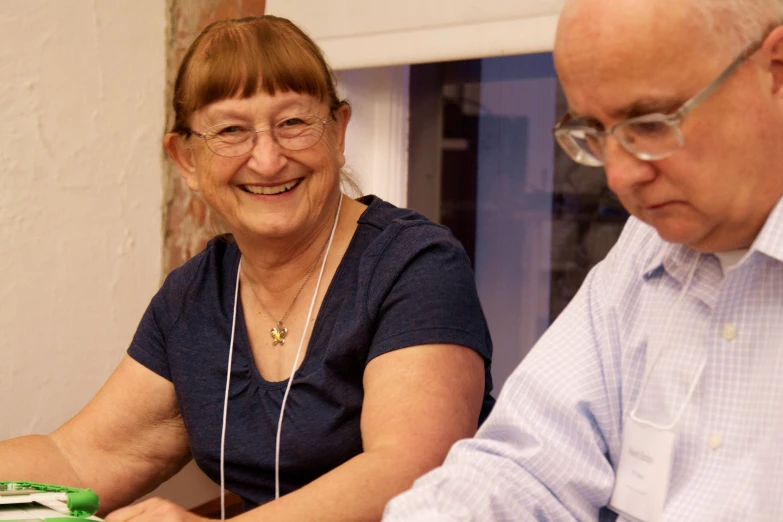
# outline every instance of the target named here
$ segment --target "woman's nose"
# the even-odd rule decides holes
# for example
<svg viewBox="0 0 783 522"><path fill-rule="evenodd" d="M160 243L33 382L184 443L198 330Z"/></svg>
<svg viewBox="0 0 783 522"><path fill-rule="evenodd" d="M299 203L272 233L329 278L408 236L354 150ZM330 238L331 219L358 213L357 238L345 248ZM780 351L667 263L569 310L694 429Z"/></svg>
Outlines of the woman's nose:
<svg viewBox="0 0 783 522"><path fill-rule="evenodd" d="M270 131L260 131L255 134L253 141L253 145L248 162L248 166L260 174L267 176L271 176L276 175L285 164L287 159L284 153L284 149L279 145Z"/></svg>
<svg viewBox="0 0 783 522"><path fill-rule="evenodd" d="M625 148L613 137L609 136L606 140L604 154L604 166L609 188L616 194L622 194L634 189L638 185L651 181L655 176L655 169L649 162L641 160Z"/></svg>

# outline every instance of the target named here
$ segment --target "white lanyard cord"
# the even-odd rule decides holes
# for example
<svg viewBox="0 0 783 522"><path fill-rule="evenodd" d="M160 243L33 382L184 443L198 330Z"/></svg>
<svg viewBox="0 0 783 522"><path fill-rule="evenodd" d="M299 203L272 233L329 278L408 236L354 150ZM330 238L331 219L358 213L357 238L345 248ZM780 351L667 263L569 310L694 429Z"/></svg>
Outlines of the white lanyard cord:
<svg viewBox="0 0 783 522"><path fill-rule="evenodd" d="M221 505L221 520L225 520L225 469L224 465L227 416L230 381L235 332L236 318L239 299L239 275L241 271L241 254L237 270L237 277L235 289L235 295L233 311L232 324L226 381L221 437L220 466L220 482L221 489L220 493Z"/></svg>
<svg viewBox="0 0 783 522"><path fill-rule="evenodd" d="M326 263L338 223L342 200L342 192L339 199L337 211L326 250L324 254L315 288L302 334L299 345L288 381L282 402L276 437L275 456L275 499L278 499L280 495L279 464L282 425L286 403L291 388L298 362L304 342L306 332L310 322L314 306L318 293Z"/></svg>
<svg viewBox="0 0 783 522"><path fill-rule="evenodd" d="M280 493L279 470L279 460L281 440L281 433L285 407L306 335L320 286L326 263L339 220L343 195L340 193L337 210L327 246L323 259L303 330L299 345L288 381L282 402L276 437L275 454L275 499L279 499ZM240 255L237 273L234 304L226 383L221 439L220 469L221 491L221 520L225 520L225 471L224 467L225 451L225 442L227 427L227 416L231 369L234 344L237 311L239 299L239 287L242 259Z"/></svg>
<svg viewBox="0 0 783 522"><path fill-rule="evenodd" d="M683 414L697 386L706 364L706 357L704 357L700 363L687 391L683 401L670 423L663 425L643 419L637 416L637 411L652 375L654 368L661 357L662 351L667 349L668 342L662 344L661 350L657 355L645 377L630 415L636 422L661 430L670 430L675 426ZM663 331L665 336L663 341L667 341L670 334L672 322L690 286L700 259L702 254L698 253L690 269L682 290L677 300L668 317Z"/></svg>

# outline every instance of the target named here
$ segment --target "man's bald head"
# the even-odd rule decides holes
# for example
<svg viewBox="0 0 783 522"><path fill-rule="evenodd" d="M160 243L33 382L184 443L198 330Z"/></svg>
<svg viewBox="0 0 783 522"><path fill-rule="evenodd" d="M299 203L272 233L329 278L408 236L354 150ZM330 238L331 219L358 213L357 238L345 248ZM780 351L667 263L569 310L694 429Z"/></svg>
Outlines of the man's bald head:
<svg viewBox="0 0 783 522"><path fill-rule="evenodd" d="M629 2L622 0L566 0L561 14L559 31L578 18L587 18L598 25L610 15L627 14L634 11L645 10L656 12L660 15L668 11L687 11L687 16L694 29L702 30L700 36L707 37L716 48L729 54L735 54L757 41L772 27L783 23L783 0L649 0L642 2L635 0Z"/></svg>
<svg viewBox="0 0 783 522"><path fill-rule="evenodd" d="M647 138L651 129L636 117L663 117L676 129L676 146L661 158L647 159L633 151L633 139L622 142L613 134L606 137L601 154L609 186L633 215L654 227L665 241L684 244L705 253L748 247L783 194L783 177L780 170L783 159L783 26L783 0L567 0L558 27L554 54L557 71L568 102L572 127L613 133L618 125L638 124L632 137ZM678 115L697 99L697 108Z"/></svg>

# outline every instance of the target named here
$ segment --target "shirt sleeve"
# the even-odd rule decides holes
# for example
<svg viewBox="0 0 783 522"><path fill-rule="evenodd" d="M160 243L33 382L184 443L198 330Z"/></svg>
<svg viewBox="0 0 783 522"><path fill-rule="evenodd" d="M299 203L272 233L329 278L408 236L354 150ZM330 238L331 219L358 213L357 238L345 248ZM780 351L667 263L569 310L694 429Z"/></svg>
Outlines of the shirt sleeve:
<svg viewBox="0 0 783 522"><path fill-rule="evenodd" d="M161 305L163 288L152 299L141 320L127 352L130 357L149 369L168 380L172 380L165 349L165 329L162 325L165 321L165 307Z"/></svg>
<svg viewBox="0 0 783 522"><path fill-rule="evenodd" d="M603 508L608 504L614 482L612 458L618 454L621 419L619 332L604 302L612 280L613 264L604 262L592 271L573 300L506 382L493 411L474 438L458 442L451 450L443 466L418 479L412 489L392 500L386 508L384 522L428 522L474 520L486 521L527 520L543 521L596 520L610 513Z"/></svg>
<svg viewBox="0 0 783 522"><path fill-rule="evenodd" d="M203 264L205 256L202 252L184 265L171 272L160 289L152 299L141 319L127 352L130 357L149 369L168 380L172 380L167 354L166 338L176 323L183 311L188 291L193 280L193 275Z"/></svg>
<svg viewBox="0 0 783 522"><path fill-rule="evenodd" d="M376 325L368 359L399 348L427 344L455 344L471 348L483 356L487 361L491 359L492 348L487 325L481 309L470 262L463 248L445 227L428 223L403 227L387 243L377 257L368 288L368 308L372 322Z"/></svg>

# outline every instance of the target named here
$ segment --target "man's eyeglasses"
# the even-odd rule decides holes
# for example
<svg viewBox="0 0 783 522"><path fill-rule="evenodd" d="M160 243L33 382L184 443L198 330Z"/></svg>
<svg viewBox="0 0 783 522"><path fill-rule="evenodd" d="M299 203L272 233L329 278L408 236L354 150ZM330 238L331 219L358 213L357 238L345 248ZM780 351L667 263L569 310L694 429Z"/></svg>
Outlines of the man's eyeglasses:
<svg viewBox="0 0 783 522"><path fill-rule="evenodd" d="M684 146L684 139L679 126L685 116L722 85L738 68L741 64L759 48L760 44L756 44L742 52L714 81L693 97L682 104L678 110L671 114L653 113L620 121L607 130L599 130L586 125L569 125L573 117L568 112L552 131L556 140L568 155L576 162L584 165L598 167L603 166L605 162L606 138L611 135L628 151L640 160L651 161L667 158Z"/></svg>
<svg viewBox="0 0 783 522"><path fill-rule="evenodd" d="M258 133L265 132L271 132L274 140L280 147L290 151L299 151L310 148L320 141L326 125L334 123L333 119L323 120L305 116L287 118L274 125L271 129L257 130L251 127L232 123L223 123L211 127L203 133L199 133L191 129L185 131L204 140L208 148L217 155L225 157L238 157L249 153L255 145Z"/></svg>

